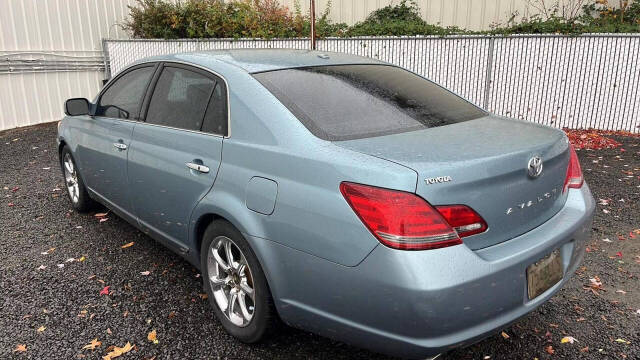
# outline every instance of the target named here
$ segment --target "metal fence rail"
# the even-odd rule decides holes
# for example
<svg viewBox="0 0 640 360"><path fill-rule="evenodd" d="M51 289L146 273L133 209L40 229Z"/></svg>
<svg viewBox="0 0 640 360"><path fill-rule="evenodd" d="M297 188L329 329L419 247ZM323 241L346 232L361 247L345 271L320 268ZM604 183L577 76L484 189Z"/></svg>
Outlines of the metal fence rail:
<svg viewBox="0 0 640 360"><path fill-rule="evenodd" d="M640 132L640 101L637 91L640 84L640 35L595 35L565 36L556 35L493 37L489 36L337 38L317 40L318 50L350 53L383 60L411 70L436 82L494 113L561 128L591 128ZM104 46L108 73L114 74L133 61L152 55L202 50L244 48L289 48L308 49L309 39L276 39L272 40L252 39L213 39L209 40L104 40Z"/></svg>

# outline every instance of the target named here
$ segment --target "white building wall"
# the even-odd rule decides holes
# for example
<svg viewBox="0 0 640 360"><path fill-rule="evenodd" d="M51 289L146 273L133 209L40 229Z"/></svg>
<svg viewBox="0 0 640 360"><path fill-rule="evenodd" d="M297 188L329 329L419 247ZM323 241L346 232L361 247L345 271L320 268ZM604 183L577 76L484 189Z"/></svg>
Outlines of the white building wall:
<svg viewBox="0 0 640 360"><path fill-rule="evenodd" d="M58 120L63 116L63 101L71 97L93 97L100 87L103 76L101 38L124 38L127 34L117 25L130 13L126 5L133 5L136 0L0 0L0 130ZM83 71L71 70L79 66L84 67Z"/></svg>

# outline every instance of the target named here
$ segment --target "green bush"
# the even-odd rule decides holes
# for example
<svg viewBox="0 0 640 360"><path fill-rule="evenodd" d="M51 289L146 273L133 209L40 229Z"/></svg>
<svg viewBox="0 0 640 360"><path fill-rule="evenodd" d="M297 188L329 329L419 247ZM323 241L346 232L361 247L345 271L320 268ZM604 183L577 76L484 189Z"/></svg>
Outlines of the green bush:
<svg viewBox="0 0 640 360"><path fill-rule="evenodd" d="M498 34L517 34L521 33L534 34L551 33L570 34L593 33L635 33L640 32L640 0L631 2L624 0L620 2L618 7L610 6L607 0L596 0L582 7L582 14L577 14L571 17L565 17L560 15L559 3L555 7L551 7L550 12L547 16L539 15L523 19L519 23L496 27L488 33Z"/></svg>
<svg viewBox="0 0 640 360"><path fill-rule="evenodd" d="M389 5L374 11L362 22L357 23L348 29L345 34L348 36L400 36L423 35L444 35L470 33L456 27L444 27L429 24L421 18L417 4L413 1L402 0L398 5Z"/></svg>
<svg viewBox="0 0 640 360"><path fill-rule="evenodd" d="M295 2L295 8L293 12L275 0L186 0L175 3L165 0L138 0L138 6L130 8L130 19L123 26L135 38L279 38L308 37L310 33L310 14L303 14L299 2ZM398 4L386 6L373 12L363 21L351 26L341 23L332 23L329 18L330 2L316 20L316 32L318 37L369 36L395 36L477 34L536 34L553 33L568 34L591 33L640 33L640 0L622 1L619 7L611 7L606 0L596 0L584 6L580 15L562 16L558 5L543 16L539 15L496 26L491 31L475 32L453 27L445 27L429 24L421 18L419 8L413 0L401 0Z"/></svg>
<svg viewBox="0 0 640 360"><path fill-rule="evenodd" d="M216 0L189 0L182 2L172 3L162 0L138 0L138 7L130 7L130 19L124 24L124 28L129 31L134 38L238 38L242 37L257 38L281 38L301 36L301 32L304 26L302 18L294 16L287 8L282 6L275 0L242 0L227 2Z"/></svg>

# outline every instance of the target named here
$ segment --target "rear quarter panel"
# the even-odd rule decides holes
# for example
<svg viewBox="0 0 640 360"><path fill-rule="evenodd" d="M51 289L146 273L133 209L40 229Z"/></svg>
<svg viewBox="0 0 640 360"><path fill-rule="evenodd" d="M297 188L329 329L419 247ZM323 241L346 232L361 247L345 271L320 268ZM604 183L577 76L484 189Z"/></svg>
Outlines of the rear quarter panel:
<svg viewBox="0 0 640 360"><path fill-rule="evenodd" d="M216 214L229 220L243 233L264 241L273 241L294 249L346 266L354 266L361 262L379 243L365 227L341 195L338 187L343 180L414 192L418 176L416 172L404 166L336 146L331 143L314 137L297 119L249 74L235 72L227 76L230 92L231 136L224 140L222 162L219 174L212 190L198 205L192 217L193 229L201 217L207 214ZM269 216L246 208L247 183L256 176L272 180L277 183L277 193L274 211ZM198 240L193 231L192 246L198 249Z"/></svg>

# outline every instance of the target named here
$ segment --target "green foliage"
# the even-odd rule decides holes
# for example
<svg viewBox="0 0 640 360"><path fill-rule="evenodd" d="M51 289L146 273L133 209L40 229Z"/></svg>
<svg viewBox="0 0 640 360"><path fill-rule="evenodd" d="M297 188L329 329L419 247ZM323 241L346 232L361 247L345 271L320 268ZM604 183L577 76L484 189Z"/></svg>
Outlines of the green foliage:
<svg viewBox="0 0 640 360"><path fill-rule="evenodd" d="M257 38L283 38L300 36L300 32L303 27L302 20L293 16L287 8L282 6L275 0L241 0L226 2L219 0L188 0L183 2L173 3L163 0L138 0L138 7L130 7L130 20L123 26L136 38L238 38L242 37Z"/></svg>
<svg viewBox="0 0 640 360"><path fill-rule="evenodd" d="M362 22L357 23L353 26L347 29L346 35L351 36L400 36L423 35L444 35L469 33L456 27L444 27L436 25L427 24L421 17L417 4L413 1L402 0L398 5L388 5L373 12Z"/></svg>
<svg viewBox="0 0 640 360"><path fill-rule="evenodd" d="M130 8L130 20L123 26L135 38L279 38L308 37L310 33L310 15L302 13L299 2L295 2L293 13L276 0L185 0L177 3L165 0L138 0L138 6ZM490 31L474 32L454 27L445 27L428 23L422 19L419 8L413 0L402 0L395 5L386 6L373 12L363 21L351 26L341 23L332 23L329 17L331 2L316 20L316 32L318 37L366 36L395 36L477 34L532 34L559 33L563 34L640 32L640 0L621 0L618 7L610 6L606 0L595 0L584 6L580 15L562 16L557 5L543 15L538 15L515 22L516 14L507 24L497 25ZM546 0L536 0L542 3Z"/></svg>
<svg viewBox="0 0 640 360"><path fill-rule="evenodd" d="M607 0L601 0L583 7L583 15L578 18L578 21L582 23L589 28L594 28L602 30L596 32L604 32L619 33L636 32L640 32L640 1L636 0L632 2L626 1L620 1L617 7L610 6Z"/></svg>
<svg viewBox="0 0 640 360"><path fill-rule="evenodd" d="M594 33L635 33L640 32L640 0L631 2L624 0L619 3L617 7L610 6L607 0L597 0L582 6L582 14L577 14L572 17L559 16L560 11L557 4L547 16L539 15L524 19L518 23L505 26L498 26L488 33L494 34L517 34L521 33L534 34L550 33L571 34Z"/></svg>

